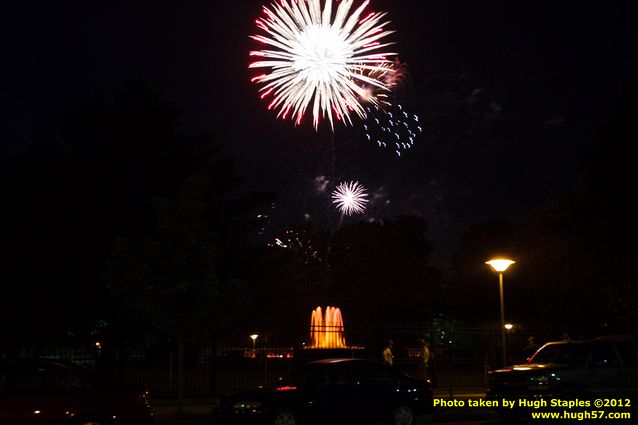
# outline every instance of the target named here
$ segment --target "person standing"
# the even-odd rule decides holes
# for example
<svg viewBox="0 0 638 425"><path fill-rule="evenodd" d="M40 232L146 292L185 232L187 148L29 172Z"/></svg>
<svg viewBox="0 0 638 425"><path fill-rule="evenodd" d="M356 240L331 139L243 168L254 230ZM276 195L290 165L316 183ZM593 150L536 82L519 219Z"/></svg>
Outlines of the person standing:
<svg viewBox="0 0 638 425"><path fill-rule="evenodd" d="M388 364L386 365L391 366L393 365L393 356L392 354L393 340L389 339L387 342L382 354L384 364Z"/></svg>
<svg viewBox="0 0 638 425"><path fill-rule="evenodd" d="M523 349L522 356L525 361L528 361L533 355L540 347L539 346L535 341L535 337L530 335L527 339L527 344Z"/></svg>
<svg viewBox="0 0 638 425"><path fill-rule="evenodd" d="M431 352L428 343L424 339L420 339L419 342L421 346L420 357L421 357L420 370L420 375L422 379L429 379L429 367L431 356Z"/></svg>

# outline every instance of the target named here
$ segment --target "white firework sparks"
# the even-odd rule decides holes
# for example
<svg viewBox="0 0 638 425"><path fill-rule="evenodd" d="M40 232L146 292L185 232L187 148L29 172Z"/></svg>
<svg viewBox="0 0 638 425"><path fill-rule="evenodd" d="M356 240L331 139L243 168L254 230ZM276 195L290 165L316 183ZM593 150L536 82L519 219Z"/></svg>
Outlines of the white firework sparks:
<svg viewBox="0 0 638 425"><path fill-rule="evenodd" d="M332 194L333 202L344 215L350 215L363 213L368 202L366 189L358 182L345 183L345 182L339 185Z"/></svg>
<svg viewBox="0 0 638 425"><path fill-rule="evenodd" d="M403 152L413 147L416 141L423 132L418 116L407 112L400 103L396 105L384 108L376 105L366 107L367 116L362 125L364 132L364 139L376 143L379 147L393 151L399 158Z"/></svg>
<svg viewBox="0 0 638 425"><path fill-rule="evenodd" d="M366 116L362 123L365 139L375 143L380 147L392 151L399 157L406 151L412 148L417 140L423 132L418 116L412 113L400 103L404 101L409 101L412 87L407 66L396 59L393 63L384 65L384 70L371 73L370 75L378 75L379 79L383 81L390 90L380 93L376 87L368 87L369 93L379 102L365 106Z"/></svg>
<svg viewBox="0 0 638 425"><path fill-rule="evenodd" d="M397 54L383 52L384 48L394 43L383 43L379 41L395 31L384 29L389 21L382 21L386 13L363 13L370 0L365 1L351 13L354 0L337 0L336 12L333 14L333 0L280 0L269 7L263 7L264 16L256 20L256 24L266 34L250 36L255 40L268 46L265 50L253 51L249 54L260 59L250 64L249 68L265 68L270 72L254 77L251 81L261 84L261 99L272 96L268 109L277 108L282 119L289 117L299 124L307 108L312 103L313 126L318 129L320 117L327 117L333 129L333 118L352 124L350 112L364 118L366 112L358 99L366 95L363 85L376 86L386 90L385 83L367 74L392 61L387 58Z"/></svg>

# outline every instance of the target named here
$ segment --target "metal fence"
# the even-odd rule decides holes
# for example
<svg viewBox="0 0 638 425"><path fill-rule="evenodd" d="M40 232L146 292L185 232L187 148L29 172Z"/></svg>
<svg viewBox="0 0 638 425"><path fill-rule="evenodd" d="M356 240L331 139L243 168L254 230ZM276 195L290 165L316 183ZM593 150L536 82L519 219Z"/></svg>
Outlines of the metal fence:
<svg viewBox="0 0 638 425"><path fill-rule="evenodd" d="M486 385L486 371L500 364L500 329L494 324L443 326L434 322L399 326L352 328L345 333L346 348L326 349L310 349L303 338L310 340L310 332L302 334L301 343L282 345L288 334L274 331L264 333L255 341L251 341L242 331L219 336L214 349L210 345L199 350L195 360L187 363L184 369L184 397L204 397L230 393L274 382L277 378L290 372L306 361L319 358L343 356L379 359L386 339L394 339L395 367L408 375L418 376L420 359L419 339L423 338L429 342L434 360L431 369L431 376L439 392L452 394L470 391L480 391ZM164 356L164 363L151 366L141 363L121 365L113 374L121 381L147 384L157 397L174 396L177 392L178 370L176 353L172 352ZM532 332L539 337L539 343L546 337L543 330L527 328L523 334L508 336L510 354L508 362L516 362L526 335ZM235 343L241 339L246 340L245 345Z"/></svg>
<svg viewBox="0 0 638 425"><path fill-rule="evenodd" d="M289 373L301 364L312 359L349 356L381 360L381 353L387 339L394 340L395 367L408 375L419 376L420 352L419 339L426 339L430 344L433 362L430 369L436 392L447 394L482 391L485 385L487 371L501 364L500 329L497 324L462 325L429 323L398 326L351 328L345 334L346 348L328 349L312 349L308 347L310 333L283 333L275 331L263 331L257 340L250 340L245 332L229 332L204 346L192 347L184 363L182 379L180 379L177 349L154 350L152 355L139 353L128 361L121 360L109 367L107 372L113 379L121 382L147 384L155 397L176 397L178 386L182 382L184 397L208 397L226 394L274 382L279 377ZM528 335L534 334L540 343L550 340L551 331L528 327L523 330L508 335L509 364L521 360L518 356ZM75 352L65 351L66 356Z"/></svg>

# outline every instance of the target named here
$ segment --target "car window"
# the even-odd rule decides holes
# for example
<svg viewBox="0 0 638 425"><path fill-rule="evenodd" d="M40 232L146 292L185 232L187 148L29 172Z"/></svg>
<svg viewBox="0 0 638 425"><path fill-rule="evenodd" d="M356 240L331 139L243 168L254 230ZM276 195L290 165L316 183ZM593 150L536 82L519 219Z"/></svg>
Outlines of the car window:
<svg viewBox="0 0 638 425"><path fill-rule="evenodd" d="M387 367L381 364L369 363L360 363L354 368L353 377L353 381L363 384L384 384L392 382L392 371Z"/></svg>
<svg viewBox="0 0 638 425"><path fill-rule="evenodd" d="M558 355L556 361L558 363L574 365L583 365L586 363L589 352L589 344L562 344L558 351Z"/></svg>
<svg viewBox="0 0 638 425"><path fill-rule="evenodd" d="M332 365L324 365L320 366L316 365L308 366L302 368L296 371L291 374L279 379L277 384L281 386L310 387L316 387L326 385L345 385L351 382L351 376L348 366L337 364Z"/></svg>
<svg viewBox="0 0 638 425"><path fill-rule="evenodd" d="M11 368L10 374L13 375L13 385L15 389L31 389L38 388L43 386L46 373L46 368L35 364L21 364Z"/></svg>
<svg viewBox="0 0 638 425"><path fill-rule="evenodd" d="M592 347L592 354L591 361L593 365L600 366L618 366L619 364L617 356L611 343L607 342L600 343L594 343Z"/></svg>
<svg viewBox="0 0 638 425"><path fill-rule="evenodd" d="M49 388L62 389L85 388L88 384L87 377L80 372L68 367L62 365L50 364L27 363L13 365L4 372L0 371L0 387L8 385L17 390L25 390Z"/></svg>
<svg viewBox="0 0 638 425"><path fill-rule="evenodd" d="M351 383L351 377L350 368L345 365L341 364L337 364L326 368L325 373L325 383L329 385L346 385Z"/></svg>
<svg viewBox="0 0 638 425"><path fill-rule="evenodd" d="M569 343L565 344L554 344L545 346L538 351L531 360L531 362L544 364L549 363L556 363L574 365L583 365L586 363L590 344L582 343Z"/></svg>
<svg viewBox="0 0 638 425"><path fill-rule="evenodd" d="M324 382L323 372L317 366L307 366L309 367L304 367L284 377L280 378L277 384L283 386L306 387L310 386L310 387L322 385Z"/></svg>
<svg viewBox="0 0 638 425"><path fill-rule="evenodd" d="M558 347L557 343L552 345L547 345L543 347L538 351L535 354L530 360L530 362L539 363L543 364L544 363L548 363L555 362L557 355L558 351Z"/></svg>
<svg viewBox="0 0 638 425"><path fill-rule="evenodd" d="M616 343L616 347L620 355L622 361L624 365L630 367L634 367L638 366L638 344L625 341L621 341Z"/></svg>
<svg viewBox="0 0 638 425"><path fill-rule="evenodd" d="M55 365L51 365L47 369L44 381L44 385L49 388L64 389L71 389L82 388L87 386L86 378L80 373L68 367Z"/></svg>

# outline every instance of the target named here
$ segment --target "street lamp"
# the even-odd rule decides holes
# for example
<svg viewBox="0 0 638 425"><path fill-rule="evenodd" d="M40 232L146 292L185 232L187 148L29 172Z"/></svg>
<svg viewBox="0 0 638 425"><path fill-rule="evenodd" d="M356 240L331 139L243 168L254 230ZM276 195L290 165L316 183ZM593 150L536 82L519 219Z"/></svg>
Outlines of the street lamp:
<svg viewBox="0 0 638 425"><path fill-rule="evenodd" d="M500 311L502 347L502 355L503 367L505 367L507 362L506 351L506 345L504 309L503 280L503 274L507 269L511 265L515 263L514 261L507 259L494 259L486 262L486 264L490 265L494 271L498 272L499 276L500 307Z"/></svg>
<svg viewBox="0 0 638 425"><path fill-rule="evenodd" d="M253 334L249 336L252 340L253 344L253 358L256 358L256 339L257 339L259 335L257 334Z"/></svg>

